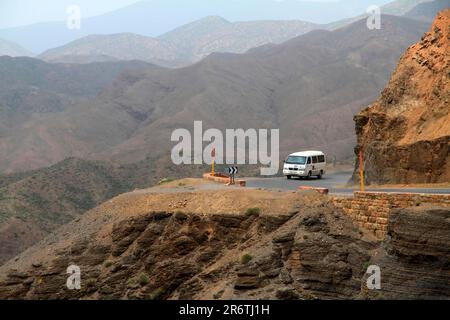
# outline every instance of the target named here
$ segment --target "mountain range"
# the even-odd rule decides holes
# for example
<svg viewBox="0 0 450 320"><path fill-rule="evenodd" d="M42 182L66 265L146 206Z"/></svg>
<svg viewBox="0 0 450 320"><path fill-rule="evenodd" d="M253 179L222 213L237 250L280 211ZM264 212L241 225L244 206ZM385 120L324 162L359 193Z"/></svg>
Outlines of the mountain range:
<svg viewBox="0 0 450 320"><path fill-rule="evenodd" d="M47 50L64 46L79 39L94 35L136 34L152 38L152 41L164 40L164 34L168 33L172 37L185 27L189 30L193 27L204 26L200 39L196 40L197 34L185 34L184 36L200 43L191 45L198 48L202 56L208 47L224 50L237 45L237 49L230 52L240 52L252 46L262 45L264 41L283 41L290 37L295 37L320 25L324 29L337 28L360 19L370 5L382 5L382 14L402 15L417 5L431 0L397 0L386 4L387 0L370 1L352 0L342 0L322 3L291 0L280 2L269 0L252 0L238 3L222 0L207 4L202 1L201 5L195 0L180 4L178 0L157 0L139 2L113 12L94 17L82 19L82 25L80 29L71 30L67 28L64 21L43 23L0 30L0 37L23 46L36 54L40 54ZM213 18L210 24L205 23L204 17L219 16L226 18L221 22ZM254 9L256 5L259 9L257 14ZM181 42L188 44L182 36ZM209 30L213 32L208 40ZM251 22L234 22L236 21L253 21ZM227 25L226 21L234 21ZM251 41L247 46L246 41Z"/></svg>
<svg viewBox="0 0 450 320"><path fill-rule="evenodd" d="M131 60L135 59L169 67L176 67L185 66L196 62L214 52L220 52L243 53L253 48L270 43L280 43L318 28L314 24L298 21L263 21L231 23L220 17L207 17L176 29L157 38L154 38L127 33L111 35L96 35L85 37L58 48L50 49L37 57L50 62L91 62L96 59L123 60Z"/></svg>
<svg viewBox="0 0 450 320"><path fill-rule="evenodd" d="M218 16L210 16L179 27L156 38L129 33L123 33L108 35L91 35L74 41L62 46L48 50L37 57L49 62L66 63L87 63L97 61L140 60L166 67L183 67L199 61L210 54L219 52L242 53L259 46L281 43L316 29L335 30L351 23L366 18L365 14L354 18L348 19L324 25L320 25L296 20L288 21L268 21L230 22ZM430 2L424 2L418 1L397 1L384 6L381 12L387 12L397 15L409 14L411 18L431 22L417 15L419 11L427 10L426 14L431 20L443 5L445 1L437 0ZM422 6L415 12L411 10L418 2Z"/></svg>
<svg viewBox="0 0 450 320"><path fill-rule="evenodd" d="M3 84L4 88L0 93L3 118L0 142L0 170L7 172L34 169L53 164L71 156L95 159L117 160L121 162L135 162L149 157L158 159L169 154L171 132L177 128L192 128L194 120L203 120L205 128L280 128L282 153L308 147L320 148L343 159L350 157L354 141L352 115L374 100L383 87L402 52L419 38L427 28L427 23L391 16L383 16L382 30L369 30L362 20L335 31L316 30L279 45L259 47L244 54L212 54L200 62L186 68L170 70L139 62L129 62L136 67L105 72L116 63L97 63L82 66L51 64L28 58L1 58L0 64L1 77L17 80ZM87 98L77 99L67 94L67 88L77 88L70 92ZM24 116L18 109L27 106L21 101L31 101ZM35 106L36 96L47 101ZM41 105L54 106L49 110L38 110ZM99 85L94 85L86 79L96 79ZM54 88L47 83L46 78L54 84ZM57 75L66 74L68 79Z"/></svg>
<svg viewBox="0 0 450 320"><path fill-rule="evenodd" d="M48 49L58 47L85 36L124 33L133 33L151 37L157 37L182 25L187 24L207 16L219 15L231 21L278 20L295 20L310 21L316 23L326 23L358 15L364 12L369 5L376 4L384 4L389 0L342 0L324 3L287 0L281 2L270 0L251 0L241 1L217 0L213 1L193 0L188 1L170 0L153 0L151 1L142 1L117 10L94 17L84 18L80 29L67 29L65 19L65 12L62 12L60 21L40 23L31 25L0 30L0 38L15 42L37 54L39 54Z"/></svg>

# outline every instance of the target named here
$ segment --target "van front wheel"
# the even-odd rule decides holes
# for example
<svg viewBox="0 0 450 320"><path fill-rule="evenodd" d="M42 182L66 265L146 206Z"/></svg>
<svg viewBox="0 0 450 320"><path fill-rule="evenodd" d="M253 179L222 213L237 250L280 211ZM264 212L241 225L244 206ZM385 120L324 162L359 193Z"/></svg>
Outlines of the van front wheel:
<svg viewBox="0 0 450 320"><path fill-rule="evenodd" d="M308 178L307 176L308 180L311 179L312 175L312 173L310 170L308 173Z"/></svg>
<svg viewBox="0 0 450 320"><path fill-rule="evenodd" d="M291 178L290 174L289 176L288 174L287 179L290 180Z"/></svg>

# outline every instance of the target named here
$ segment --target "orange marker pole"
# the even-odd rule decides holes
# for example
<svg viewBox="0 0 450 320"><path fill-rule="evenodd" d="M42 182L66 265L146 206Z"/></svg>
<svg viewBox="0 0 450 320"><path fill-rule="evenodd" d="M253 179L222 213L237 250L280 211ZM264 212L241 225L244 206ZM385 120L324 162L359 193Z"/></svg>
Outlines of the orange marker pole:
<svg viewBox="0 0 450 320"><path fill-rule="evenodd" d="M214 147L211 153L212 158L212 162L211 175L214 176L215 176L215 149Z"/></svg>
<svg viewBox="0 0 450 320"><path fill-rule="evenodd" d="M359 162L360 174L361 192L365 192L364 177L363 157L362 151L361 149L359 152Z"/></svg>

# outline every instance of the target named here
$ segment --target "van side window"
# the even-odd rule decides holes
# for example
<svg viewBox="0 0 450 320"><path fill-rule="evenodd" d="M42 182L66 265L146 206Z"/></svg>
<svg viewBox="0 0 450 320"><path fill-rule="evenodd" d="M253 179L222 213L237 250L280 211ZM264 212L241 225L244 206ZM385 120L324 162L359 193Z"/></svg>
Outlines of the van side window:
<svg viewBox="0 0 450 320"><path fill-rule="evenodd" d="M316 163L318 163L318 157L317 156L313 156L313 161L314 165Z"/></svg>
<svg viewBox="0 0 450 320"><path fill-rule="evenodd" d="M318 155L318 160L320 163L324 163L325 161L325 156L324 155L320 155L319 157Z"/></svg>
<svg viewBox="0 0 450 320"><path fill-rule="evenodd" d="M311 164L311 157L308 157L308 161L307 164Z"/></svg>

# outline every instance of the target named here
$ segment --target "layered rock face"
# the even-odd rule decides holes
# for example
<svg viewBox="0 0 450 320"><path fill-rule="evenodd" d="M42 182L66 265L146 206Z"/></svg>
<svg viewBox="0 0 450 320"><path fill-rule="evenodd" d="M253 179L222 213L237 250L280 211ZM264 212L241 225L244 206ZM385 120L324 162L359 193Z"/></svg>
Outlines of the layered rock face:
<svg viewBox="0 0 450 320"><path fill-rule="evenodd" d="M367 298L392 299L450 299L450 209L420 207L418 208L399 209L390 214L388 233L388 238L384 246L376 252L369 264L378 265L381 270L381 290L369 291L365 289L366 281L362 283L362 294Z"/></svg>
<svg viewBox="0 0 450 320"><path fill-rule="evenodd" d="M425 34L420 42L410 47L401 59L389 83L382 93L380 98L373 105L359 113L355 118L358 143L355 149L357 154L363 150L367 183L437 183L450 181L450 9L442 11L438 14L429 32ZM356 181L359 168L356 168L354 177Z"/></svg>

